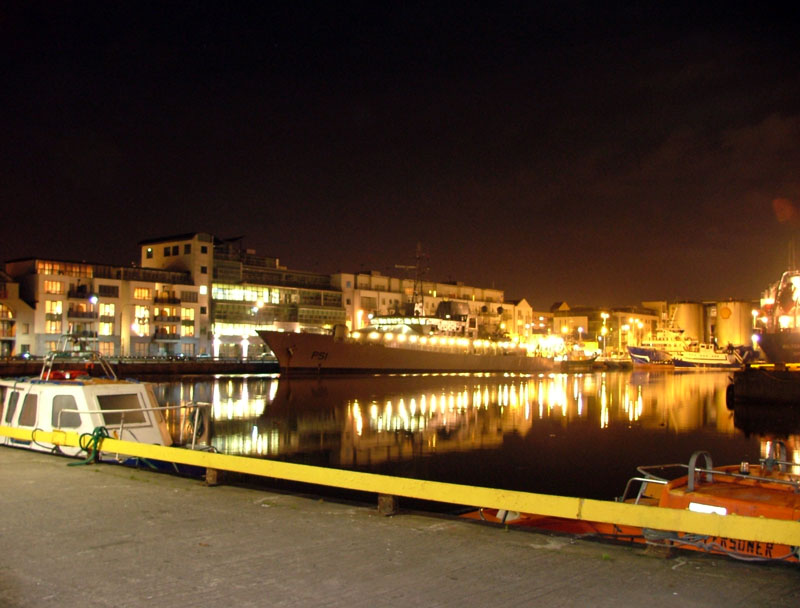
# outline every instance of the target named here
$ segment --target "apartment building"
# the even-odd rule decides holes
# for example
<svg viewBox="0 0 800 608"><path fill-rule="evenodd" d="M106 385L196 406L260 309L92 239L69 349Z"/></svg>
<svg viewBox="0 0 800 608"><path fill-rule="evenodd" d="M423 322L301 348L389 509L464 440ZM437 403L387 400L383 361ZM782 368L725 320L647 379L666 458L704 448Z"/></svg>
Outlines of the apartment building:
<svg viewBox="0 0 800 608"><path fill-rule="evenodd" d="M254 250L242 248L240 239L218 239L207 233L190 233L140 241L142 266L188 272L198 287L203 309L201 324L212 355L226 357L257 357L268 350L256 333L258 329L282 329L288 331L322 330L345 322L341 292L331 286L330 275L286 268L277 258L257 255Z"/></svg>
<svg viewBox="0 0 800 608"><path fill-rule="evenodd" d="M56 348L62 336L84 341L108 356L124 356L193 355L199 352L197 321L199 315L198 290L188 273L38 258L28 258L6 262L4 271L9 278L6 289L13 284L16 294L7 292L2 304L14 320L15 352L41 356Z"/></svg>

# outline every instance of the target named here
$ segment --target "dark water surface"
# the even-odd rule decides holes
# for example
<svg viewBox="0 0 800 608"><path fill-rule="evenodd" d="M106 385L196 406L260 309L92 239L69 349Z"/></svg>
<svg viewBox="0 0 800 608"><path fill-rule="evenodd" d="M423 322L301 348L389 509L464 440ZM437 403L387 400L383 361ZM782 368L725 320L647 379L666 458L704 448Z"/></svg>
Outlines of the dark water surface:
<svg viewBox="0 0 800 608"><path fill-rule="evenodd" d="M798 425L792 412L728 411L724 394L731 377L729 372L634 372L549 375L532 377L493 375L431 375L290 379L269 375L190 378L156 384L159 400L166 405L190 399L212 403L211 442L219 452L425 479L570 496L610 499L620 495L639 464L686 463L694 450L709 450L716 465L756 461L765 452L765 438L787 437L791 458Z"/></svg>

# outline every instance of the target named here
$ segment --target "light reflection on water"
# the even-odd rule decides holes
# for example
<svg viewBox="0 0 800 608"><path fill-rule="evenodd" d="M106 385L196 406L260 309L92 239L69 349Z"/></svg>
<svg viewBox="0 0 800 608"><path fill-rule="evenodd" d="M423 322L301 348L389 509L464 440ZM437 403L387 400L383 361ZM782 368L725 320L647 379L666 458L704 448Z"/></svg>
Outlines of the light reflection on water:
<svg viewBox="0 0 800 608"><path fill-rule="evenodd" d="M469 484L607 499L619 494L637 465L687 461L693 450L710 450L716 465L758 460L775 429L752 427L753 419L764 425L764 417L729 412L724 401L729 373L616 372L588 374L557 374L529 377L494 375L431 375L286 379L273 376L236 376L158 383L158 397L164 404L192 400L212 403L212 445L220 452ZM782 422L779 432L792 436L791 423ZM791 459L799 457L792 441L788 442Z"/></svg>

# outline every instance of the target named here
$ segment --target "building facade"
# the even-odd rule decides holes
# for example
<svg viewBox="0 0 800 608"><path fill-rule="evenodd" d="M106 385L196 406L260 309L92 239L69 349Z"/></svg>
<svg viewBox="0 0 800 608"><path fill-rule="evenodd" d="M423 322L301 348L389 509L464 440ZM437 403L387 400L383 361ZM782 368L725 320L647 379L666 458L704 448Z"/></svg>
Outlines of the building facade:
<svg viewBox="0 0 800 608"><path fill-rule="evenodd" d="M106 356L150 356L195 355L198 351L197 319L199 315L198 290L193 284L189 273L37 258L8 261L5 266L6 274L16 286L18 297L5 299L2 303L14 318L15 352L41 356L56 348L63 336L90 344Z"/></svg>

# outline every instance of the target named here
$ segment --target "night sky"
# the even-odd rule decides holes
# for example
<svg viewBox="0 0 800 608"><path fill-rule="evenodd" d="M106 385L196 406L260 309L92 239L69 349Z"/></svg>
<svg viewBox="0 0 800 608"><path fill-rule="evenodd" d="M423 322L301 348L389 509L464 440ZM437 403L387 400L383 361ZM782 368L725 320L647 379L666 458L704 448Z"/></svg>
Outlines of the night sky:
<svg viewBox="0 0 800 608"><path fill-rule="evenodd" d="M621 306L651 299L689 300L754 298L783 271L800 201L800 42L793 12L764 3L564 2L532 3L384 3L20 2L0 7L2 90L0 97L2 230L0 260L32 256L124 264L137 260L140 239L205 230L223 238L241 236L243 245L293 268L326 272L375 270L398 275L395 264L413 264L417 242L428 253L429 279L497 287L540 308L562 299L572 305Z"/></svg>

